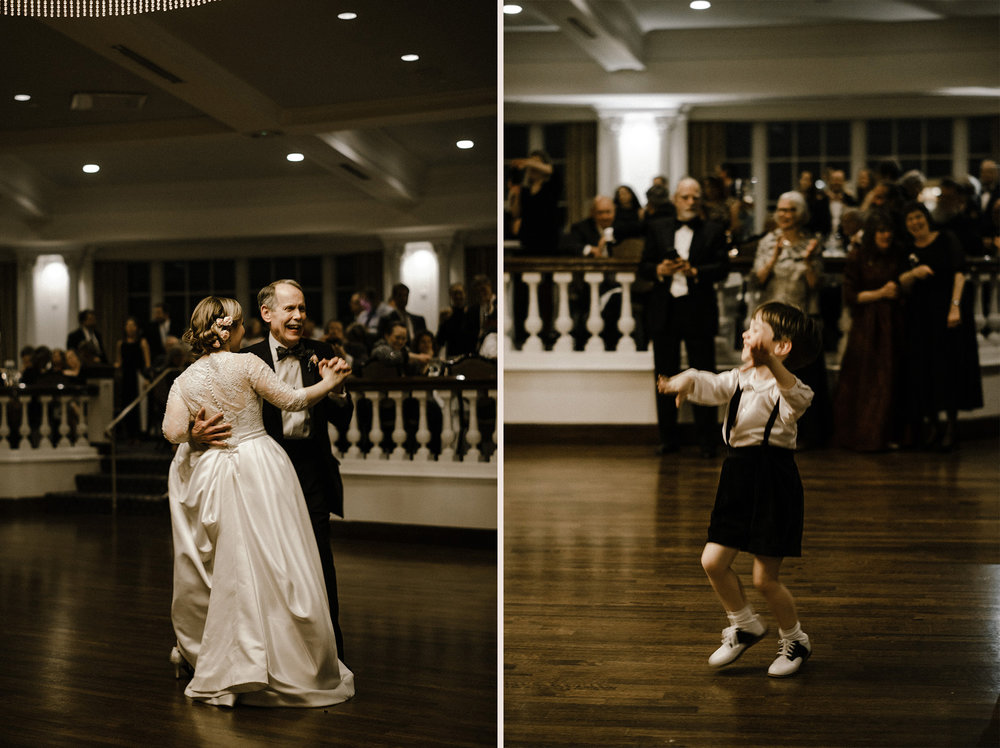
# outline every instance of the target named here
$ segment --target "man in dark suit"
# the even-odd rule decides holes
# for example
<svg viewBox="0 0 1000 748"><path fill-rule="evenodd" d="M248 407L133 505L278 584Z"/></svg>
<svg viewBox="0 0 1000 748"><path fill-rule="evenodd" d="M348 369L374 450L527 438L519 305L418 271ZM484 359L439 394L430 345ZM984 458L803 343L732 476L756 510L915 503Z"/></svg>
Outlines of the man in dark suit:
<svg viewBox="0 0 1000 748"><path fill-rule="evenodd" d="M179 339L183 333L183 329L171 319L169 311L163 303L158 303L153 308L152 317L145 327L144 334L150 349L150 357L154 367L162 366L170 339L174 338Z"/></svg>
<svg viewBox="0 0 1000 748"><path fill-rule="evenodd" d="M415 341L417 336L422 332L427 329L426 322L423 316L411 314L406 309L409 296L409 289L405 284L399 283L393 286L390 299L386 305L385 310L379 320L379 333L380 337L385 335L386 331L391 329L392 324L398 323L406 327L409 341Z"/></svg>
<svg viewBox="0 0 1000 748"><path fill-rule="evenodd" d="M298 413L283 412L265 400L261 413L266 431L288 454L299 478L320 556L339 656L344 661L343 635L340 628L336 576L330 540L330 513L343 515L343 488L338 462L332 453L327 424L332 422L341 435L347 431L353 412L353 402L341 385L329 396L309 409ZM274 370L278 377L294 388L315 384L320 378L316 361L335 358L332 347L326 342L303 338L302 333L306 312L304 295L299 283L289 278L272 282L258 293L258 300L261 316L270 329L269 335L262 341L240 351L257 355ZM201 448L208 445L224 446L228 425L220 423L220 415L206 422L200 412L192 427L192 441Z"/></svg>
<svg viewBox="0 0 1000 748"><path fill-rule="evenodd" d="M653 344L655 375L671 376L680 372L680 344L684 343L690 367L715 372L715 339L719 326L719 313L714 284L727 276L728 256L724 226L701 218L701 190L697 180L686 178L679 183L673 199L678 216L649 222L638 275L653 284L647 304L647 328ZM656 394L661 454L679 449L677 431L677 412L673 396ZM694 405L695 426L701 454L706 457L714 456L719 438L715 408Z"/></svg>
<svg viewBox="0 0 1000 748"><path fill-rule="evenodd" d="M97 330L97 316L93 309L86 309L79 312L78 318L80 327L69 334L67 338L66 349L76 351L83 343L90 343L96 351L99 364L107 361L106 353L100 336Z"/></svg>

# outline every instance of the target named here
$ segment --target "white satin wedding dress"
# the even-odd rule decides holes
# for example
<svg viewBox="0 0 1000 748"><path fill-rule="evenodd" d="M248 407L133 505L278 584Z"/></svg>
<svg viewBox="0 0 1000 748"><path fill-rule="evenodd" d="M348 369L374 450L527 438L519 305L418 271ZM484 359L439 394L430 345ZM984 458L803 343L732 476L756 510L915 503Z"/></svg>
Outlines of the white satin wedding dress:
<svg viewBox="0 0 1000 748"><path fill-rule="evenodd" d="M202 357L177 378L170 391L163 424L164 436L179 446L169 470L169 496L175 556L172 619L180 652L195 669L185 694L193 699L225 707L236 705L316 707L340 703L354 696L354 677L338 657L318 552L299 483L287 454L264 430L261 414L261 396L283 410L297 411L307 407L304 392L288 386L256 355L217 352ZM190 422L203 406L209 418L220 411L233 429L227 447L192 451L186 441Z"/></svg>

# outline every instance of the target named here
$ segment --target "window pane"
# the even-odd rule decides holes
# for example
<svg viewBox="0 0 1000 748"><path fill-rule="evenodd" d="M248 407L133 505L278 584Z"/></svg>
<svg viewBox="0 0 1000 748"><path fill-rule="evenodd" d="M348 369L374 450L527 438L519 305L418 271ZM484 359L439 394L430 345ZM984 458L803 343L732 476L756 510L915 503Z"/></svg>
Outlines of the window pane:
<svg viewBox="0 0 1000 748"><path fill-rule="evenodd" d="M524 125L505 125L504 130L504 156L505 160L509 160L517 158L525 158L528 154L528 127Z"/></svg>
<svg viewBox="0 0 1000 748"><path fill-rule="evenodd" d="M768 164L768 199L774 201L781 194L794 188L791 163L773 162Z"/></svg>
<svg viewBox="0 0 1000 748"><path fill-rule="evenodd" d="M1000 117L975 117L968 120L970 152L983 155L995 153L1000 145Z"/></svg>
<svg viewBox="0 0 1000 748"><path fill-rule="evenodd" d="M213 290L216 294L231 295L235 292L235 260L217 260L213 262Z"/></svg>
<svg viewBox="0 0 1000 748"><path fill-rule="evenodd" d="M869 120L866 127L867 133L867 148L870 156L889 155L893 153L892 142L892 124L890 120Z"/></svg>
<svg viewBox="0 0 1000 748"><path fill-rule="evenodd" d="M922 124L921 120L915 119L903 119L897 121L897 132L898 154L914 155L922 153Z"/></svg>
<svg viewBox="0 0 1000 748"><path fill-rule="evenodd" d="M768 124L768 132L767 136L768 146L768 158L785 157L789 157L792 153L791 135L792 131L791 123L785 122L774 122Z"/></svg>
<svg viewBox="0 0 1000 748"><path fill-rule="evenodd" d="M953 164L952 159L948 158L928 158L926 168L926 176L931 179L952 176Z"/></svg>
<svg viewBox="0 0 1000 748"><path fill-rule="evenodd" d="M201 297L212 293L211 262L206 260L201 261L191 261L188 268L189 276L189 289L192 293Z"/></svg>
<svg viewBox="0 0 1000 748"><path fill-rule="evenodd" d="M821 152L820 134L821 126L819 122L800 122L798 125L798 135L797 152L800 157L813 157L818 156Z"/></svg>
<svg viewBox="0 0 1000 748"><path fill-rule="evenodd" d="M321 258L317 256L300 258L298 265L298 276L296 279L305 288L322 288L323 283L322 266L322 262Z"/></svg>
<svg viewBox="0 0 1000 748"><path fill-rule="evenodd" d="M137 263L128 263L127 268L127 285L129 293L140 293L144 292L148 293L150 289L150 267L148 263L142 262Z"/></svg>
<svg viewBox="0 0 1000 748"><path fill-rule="evenodd" d="M923 164L921 158L910 158L908 159L901 159L900 164L903 173L913 170L918 170L923 172Z"/></svg>
<svg viewBox="0 0 1000 748"><path fill-rule="evenodd" d="M931 119L926 121L927 131L926 153L929 155L950 155L952 151L952 119Z"/></svg>
<svg viewBox="0 0 1000 748"><path fill-rule="evenodd" d="M752 125L745 123L727 123L725 126L726 133L725 134L726 143L725 150L727 159L749 159L752 155Z"/></svg>
<svg viewBox="0 0 1000 748"><path fill-rule="evenodd" d="M187 267L186 263L178 261L164 262L164 290L168 292L182 292L186 291L186 281Z"/></svg>
<svg viewBox="0 0 1000 748"><path fill-rule="evenodd" d="M254 258L249 261L249 280L251 289L254 294L273 280L272 273L271 262L270 258Z"/></svg>
<svg viewBox="0 0 1000 748"><path fill-rule="evenodd" d="M567 126L562 124L556 125L546 125L543 129L543 135L546 151L552 159L559 160L567 158L566 157Z"/></svg>
<svg viewBox="0 0 1000 748"><path fill-rule="evenodd" d="M134 317L138 320L140 326L144 325L150 316L150 308L148 296L138 297L130 296L127 303L127 315Z"/></svg>
<svg viewBox="0 0 1000 748"><path fill-rule="evenodd" d="M851 142L851 130L850 123L846 121L835 121L826 123L826 155L829 157L848 157L850 154Z"/></svg>

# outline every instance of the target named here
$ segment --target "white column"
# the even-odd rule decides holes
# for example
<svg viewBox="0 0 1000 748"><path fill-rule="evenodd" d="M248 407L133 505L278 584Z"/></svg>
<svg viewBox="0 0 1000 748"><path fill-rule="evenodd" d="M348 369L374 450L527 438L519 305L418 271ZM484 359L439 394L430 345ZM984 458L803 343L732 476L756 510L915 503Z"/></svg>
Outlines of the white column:
<svg viewBox="0 0 1000 748"><path fill-rule="evenodd" d="M452 422L453 390L445 389L440 392L443 404L442 411L441 452L439 458L439 462L450 462L457 459L454 446L456 434L453 428Z"/></svg>
<svg viewBox="0 0 1000 748"><path fill-rule="evenodd" d="M969 144L968 119L964 117L958 117L953 120L953 176L960 179L969 174Z"/></svg>
<svg viewBox="0 0 1000 748"><path fill-rule="evenodd" d="M763 122L755 122L752 128L751 156L752 160L752 174L756 181L754 188L754 224L755 232L762 232L766 222L768 213L768 194L769 188L767 146L767 124Z"/></svg>
<svg viewBox="0 0 1000 748"><path fill-rule="evenodd" d="M466 438L469 448L465 456L465 462L478 462L481 456L481 453L478 446L482 438L479 430L477 409L478 399L478 390L473 389L468 392L469 400L469 413L468 428L466 434Z"/></svg>
<svg viewBox="0 0 1000 748"><path fill-rule="evenodd" d="M347 437L349 444L345 457L351 459L360 459L362 455L360 444L361 436L358 419L358 410L357 406L361 399L366 399L367 393L361 393L355 393L361 395L359 400L355 405L347 432Z"/></svg>
<svg viewBox="0 0 1000 748"><path fill-rule="evenodd" d="M538 272L522 273L522 279L528 286L528 309L525 321L525 329L529 334L522 347L524 352L543 352L543 344L538 334L542 328L542 322L539 311L538 288L541 281L541 274Z"/></svg>
<svg viewBox="0 0 1000 748"><path fill-rule="evenodd" d="M624 117L619 113L598 112L599 120L597 138L597 168L596 181L598 194L612 196L621 179L619 158L620 146L619 141Z"/></svg>
<svg viewBox="0 0 1000 748"><path fill-rule="evenodd" d="M428 391L420 390L412 392L417 401L419 414L418 421L418 427L415 436L419 446L414 456L414 461L428 461L431 454L427 445L429 442L431 434L428 428L427 417L427 409Z"/></svg>
<svg viewBox="0 0 1000 748"><path fill-rule="evenodd" d="M395 446L390 456L390 460L400 461L406 459L407 455L405 448L406 433L404 427L402 406L405 393L398 391L391 391L387 394L394 404L395 408L395 423L392 435L392 439Z"/></svg>
<svg viewBox="0 0 1000 748"><path fill-rule="evenodd" d="M381 393L376 390L366 395L375 395L367 398L372 406L372 421L369 438L372 443L371 449L368 455L368 460L377 460L382 458L384 454L381 444L384 437L384 433L381 422L381 404L382 400Z"/></svg>

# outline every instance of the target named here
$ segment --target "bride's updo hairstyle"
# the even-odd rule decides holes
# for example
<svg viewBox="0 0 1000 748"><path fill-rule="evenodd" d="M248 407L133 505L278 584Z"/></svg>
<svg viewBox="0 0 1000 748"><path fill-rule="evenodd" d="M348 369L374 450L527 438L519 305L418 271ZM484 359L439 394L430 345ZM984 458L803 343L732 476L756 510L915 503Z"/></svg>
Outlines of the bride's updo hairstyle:
<svg viewBox="0 0 1000 748"><path fill-rule="evenodd" d="M192 313L190 326L181 339L189 345L197 357L219 349L229 340L232 328L240 325L243 315L241 305L234 298L210 296L199 302Z"/></svg>

